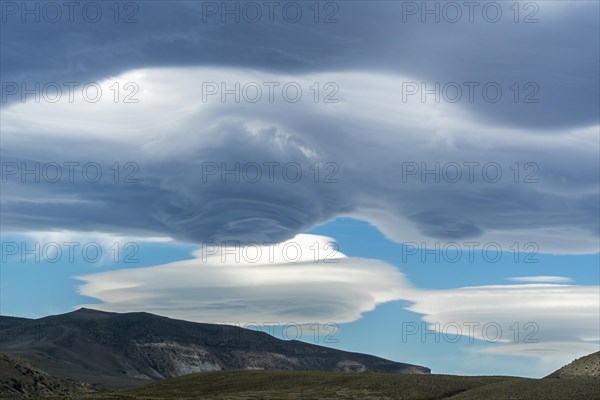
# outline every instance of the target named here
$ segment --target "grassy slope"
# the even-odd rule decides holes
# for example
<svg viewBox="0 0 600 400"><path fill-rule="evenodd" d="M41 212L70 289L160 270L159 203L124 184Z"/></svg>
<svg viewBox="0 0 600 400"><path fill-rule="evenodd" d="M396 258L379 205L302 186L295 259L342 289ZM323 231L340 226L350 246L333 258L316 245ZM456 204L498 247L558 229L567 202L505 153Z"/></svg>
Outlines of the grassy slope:
<svg viewBox="0 0 600 400"><path fill-rule="evenodd" d="M536 380L519 378L489 385L471 390L450 398L453 400L480 400L484 399L507 400L600 400L600 381L595 379L583 378L575 378L566 380L544 379Z"/></svg>
<svg viewBox="0 0 600 400"><path fill-rule="evenodd" d="M392 373L346 373L324 372L272 371L224 371L193 374L149 384L145 386L116 393L90 396L85 399L203 399L227 400L314 399L359 399L363 400L392 399L433 400L448 398L458 393L485 385L500 382L511 378L497 377L468 377L437 375L411 375Z"/></svg>
<svg viewBox="0 0 600 400"><path fill-rule="evenodd" d="M264 400L287 399L315 400L334 399L380 400L385 399L422 400L594 400L600 399L600 381L593 379L546 379L540 380L506 377L468 377L441 375L409 375L390 373L349 373L282 371L226 371L193 374L149 384L142 387L119 392L85 396L77 398L111 400L164 399Z"/></svg>
<svg viewBox="0 0 600 400"><path fill-rule="evenodd" d="M261 398L266 399L299 399L350 398L362 399L387 397L392 398L426 399L437 399L447 397L453 394L489 383L496 382L504 378L481 378L453 377L438 375L408 375L388 373L366 373L356 374L323 372L249 371L228 371L182 377L129 391L138 396L164 396L175 395L183 398L195 393L219 399Z"/></svg>

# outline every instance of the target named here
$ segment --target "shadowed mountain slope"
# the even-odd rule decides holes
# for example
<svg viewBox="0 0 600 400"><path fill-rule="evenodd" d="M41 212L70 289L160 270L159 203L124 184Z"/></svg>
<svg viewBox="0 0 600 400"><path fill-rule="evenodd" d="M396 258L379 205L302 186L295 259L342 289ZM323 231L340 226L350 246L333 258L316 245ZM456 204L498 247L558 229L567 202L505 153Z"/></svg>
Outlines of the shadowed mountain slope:
<svg viewBox="0 0 600 400"><path fill-rule="evenodd" d="M363 372L368 371L379 371L417 374L430 373L429 368L396 362L365 354L347 352L297 341L284 341L262 332L232 326L196 323L168 318L146 313L110 313L87 309L81 309L70 313L36 319L25 319L10 317L0 317L0 341L1 351L31 360L37 366L52 375L80 380L105 388L115 389L135 386L151 381L198 372L237 369L343 371Z"/></svg>

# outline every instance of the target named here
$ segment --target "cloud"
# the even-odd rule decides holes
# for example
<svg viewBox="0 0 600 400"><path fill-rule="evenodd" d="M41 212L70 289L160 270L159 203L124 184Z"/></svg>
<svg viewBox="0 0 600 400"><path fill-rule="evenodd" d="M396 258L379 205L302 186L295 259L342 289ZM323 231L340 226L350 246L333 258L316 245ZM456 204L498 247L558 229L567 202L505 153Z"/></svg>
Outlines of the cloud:
<svg viewBox="0 0 600 400"><path fill-rule="evenodd" d="M567 277L553 276L529 276L527 277L517 277L509 278L509 280L518 282L537 283L567 283L572 282L572 279Z"/></svg>
<svg viewBox="0 0 600 400"><path fill-rule="evenodd" d="M313 235L299 235L291 240L273 246L223 246L206 248L196 254L198 258L159 266L105 272L76 277L85 282L80 288L80 293L103 301L88 307L110 311L144 311L192 321L222 323L276 322L280 323L349 322L359 319L363 313L371 311L379 304L405 296L402 292L411 291L402 273L381 261L347 257L335 250L335 245L331 238Z"/></svg>
<svg viewBox="0 0 600 400"><path fill-rule="evenodd" d="M314 235L298 235L292 240L273 246L227 246L209 247L195 252L196 258L159 266L112 271L79 276L84 283L79 289L80 293L101 301L86 307L118 312L143 311L199 322L277 324L296 323L341 323L355 321L381 304L392 301L407 301L412 304L406 308L421 315L430 330L436 331L449 340L459 335L488 343L482 351L495 354L530 356L543 359L567 361L575 355L594 351L600 338L599 287L553 284L529 284L482 286L437 290L414 287L397 268L379 260L348 257L337 251L333 238Z"/></svg>
<svg viewBox="0 0 600 400"><path fill-rule="evenodd" d="M474 241L506 247L530 243L542 253L593 253L598 251L599 213L597 126L565 130L547 137L526 129L506 128L485 124L459 104L402 102L401 84L415 79L382 73L355 72L291 75L243 69L189 67L134 70L102 82L103 97L95 104L77 97L72 104L66 96L56 103L29 102L2 108L3 161L20 167L16 174L3 176L2 207L3 229L8 232L63 230L105 232L116 235L167 237L186 242L279 242L339 216L350 216L370 221L394 241L427 244ZM299 102L287 102L280 91L270 103L265 87L261 101L253 103L215 96L202 100L205 82L225 82L230 89L237 83L262 82L294 83L304 90ZM24 176L35 161L42 164L78 162L72 182L65 166L58 182ZM135 104L115 104L110 87L114 82L136 82L140 89ZM314 83L336 83L338 103L314 103ZM97 182L81 177L88 162L96 163L103 174Z"/></svg>
<svg viewBox="0 0 600 400"><path fill-rule="evenodd" d="M478 356L467 356L475 362L481 356L490 355L495 357L494 362L502 362L496 357L509 356L531 357L540 363L526 373L531 375L533 370L539 371L538 376L543 376L578 357L598 351L598 341L600 337L600 287L540 283L532 284L480 286L441 290L420 290L408 310L422 314L427 327L452 343L457 332L482 342L484 346L472 349Z"/></svg>
<svg viewBox="0 0 600 400"><path fill-rule="evenodd" d="M138 24L112 23L110 9L101 23L71 22L25 24L16 17L2 24L2 80L31 86L53 82L100 82L103 95L97 104L64 96L56 103L28 101L24 104L11 95L0 110L3 168L1 206L2 231L50 237L76 232L82 236L160 238L206 245L192 260L154 267L85 275L81 292L103 301L103 307L117 311L144 310L191 319L222 321L224 313L237 320L272 318L313 322L317 319L355 320L384 301L409 300L426 321L497 321L504 331L513 320L538 322L543 345L501 342L497 349L547 356L549 345L565 355L569 348L582 352L597 335L594 287L555 285L557 277L514 278L525 284L432 291L413 289L400 272L381 261L350 258L332 251L334 264L303 259L293 264L281 257L249 263L223 263L213 244L261 243L260 249L279 251L286 245L264 244L294 240L310 251L302 232L342 215L367 220L395 241L432 247L459 242L493 243L508 249L516 243L546 253L598 253L600 208L598 153L598 58L598 2L540 2L537 24L515 23L508 9L502 22L491 24L478 17L475 22L421 24L419 16L402 24L402 3L340 2L339 24L321 24L307 18L298 23L202 23L202 2L141 2ZM422 102L419 96L403 101L403 83L427 84L498 82L504 89L503 101ZM278 90L277 100L253 103L214 96L203 102L203 86L207 82L227 82L227 87L254 82L298 83L304 92L298 103L285 102ZM34 181L21 171L37 163L76 163L73 182L64 166L62 179ZM515 82L525 95L527 83L539 88L539 103L513 102ZM122 84L135 83L137 103L114 102L115 81L122 95L131 93ZM327 82L337 85L336 103L323 103ZM98 164L102 176L95 182L84 165ZM488 165L500 167L499 181L490 182ZM6 178L7 163L22 170ZM318 102L313 101L315 81L320 84ZM290 178L299 167L303 174L298 181ZM263 168L258 180L252 171L257 165ZM458 164L462 179L452 180ZM251 252L254 245L239 250Z"/></svg>
<svg viewBox="0 0 600 400"><path fill-rule="evenodd" d="M476 6L474 21L469 21L469 9L462 5L462 18L457 23L434 22L435 15L429 14L424 24L420 12L404 20L406 2L340 2L335 17L338 23L314 23L314 10L303 4L303 18L297 23L285 23L279 9L274 23L263 18L256 23L233 23L233 16L228 17L229 23L220 23L221 14L203 21L203 3L186 1L136 3L135 23L113 23L114 10L104 6L104 19L92 25L80 16L80 7L74 21L68 21L66 9L60 21L22 24L19 15L8 15L2 31L2 62L3 82L46 82L91 81L121 74L128 70L172 66L218 66L256 69L281 73L317 73L327 71L392 71L433 85L437 82L500 82L507 87L516 83L536 82L539 86L541 101L529 107L510 101L494 104L478 101L464 104L478 117L495 125L536 128L540 134L551 134L569 128L598 124L598 61L599 31L597 2L543 2L520 10L518 24L514 20L514 12L507 3L501 5L503 18L493 24L485 20L482 3ZM531 16L535 23L523 23L526 16ZM333 10L321 10L321 19ZM514 93L505 88L507 99ZM128 9L120 16L129 15L132 10Z"/></svg>

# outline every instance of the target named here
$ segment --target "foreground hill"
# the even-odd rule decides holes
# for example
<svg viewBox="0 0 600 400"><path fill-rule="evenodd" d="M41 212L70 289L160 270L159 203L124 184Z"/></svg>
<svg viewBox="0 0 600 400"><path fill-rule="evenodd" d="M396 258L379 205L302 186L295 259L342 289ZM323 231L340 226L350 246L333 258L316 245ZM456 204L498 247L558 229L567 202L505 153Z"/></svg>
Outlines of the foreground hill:
<svg viewBox="0 0 600 400"><path fill-rule="evenodd" d="M582 357L561 368L550 375L546 378L561 378L565 379L578 378L588 378L600 380L600 351L595 353ZM600 383L598 383L599 387L600 389Z"/></svg>
<svg viewBox="0 0 600 400"><path fill-rule="evenodd" d="M429 368L396 362L365 354L347 352L297 341L284 341L264 333L232 326L195 323L167 318L145 313L110 313L87 309L81 309L74 312L32 320L12 317L0 317L0 347L3 352L25 358L49 374L84 381L102 388L117 389L137 386L151 381L198 372L240 369L339 371L378 371L417 374L429 373Z"/></svg>
<svg viewBox="0 0 600 400"><path fill-rule="evenodd" d="M95 392L90 385L75 381L62 379L51 376L33 366L32 364L24 360L0 353L0 392L2 398L17 397L22 397L63 396L67 396L79 394Z"/></svg>

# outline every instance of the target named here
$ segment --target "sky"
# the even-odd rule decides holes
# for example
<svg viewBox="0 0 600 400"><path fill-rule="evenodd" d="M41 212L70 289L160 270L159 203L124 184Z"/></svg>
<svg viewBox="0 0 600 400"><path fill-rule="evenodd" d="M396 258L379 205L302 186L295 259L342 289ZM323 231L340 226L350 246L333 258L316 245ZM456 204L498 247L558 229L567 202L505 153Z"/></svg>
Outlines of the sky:
<svg viewBox="0 0 600 400"><path fill-rule="evenodd" d="M85 307L118 312L143 311L194 321L237 324L276 335L431 367L433 373L543 376L575 358L600 349L600 260L599 3L590 1L409 2L405 1L259 2L159 1L61 3L1 2L1 226L0 313L35 318Z"/></svg>

